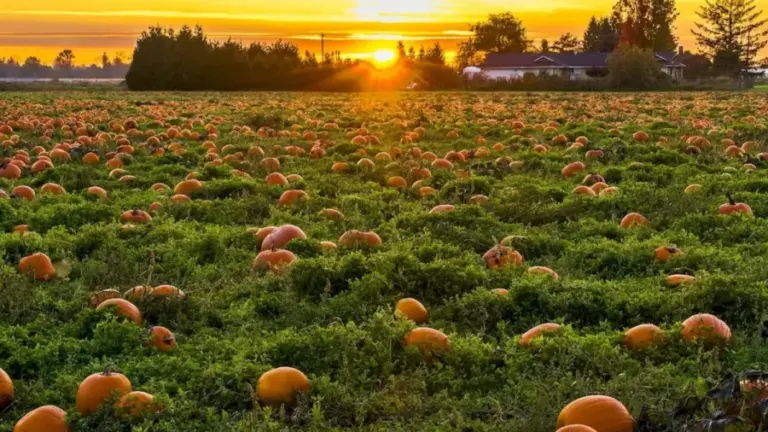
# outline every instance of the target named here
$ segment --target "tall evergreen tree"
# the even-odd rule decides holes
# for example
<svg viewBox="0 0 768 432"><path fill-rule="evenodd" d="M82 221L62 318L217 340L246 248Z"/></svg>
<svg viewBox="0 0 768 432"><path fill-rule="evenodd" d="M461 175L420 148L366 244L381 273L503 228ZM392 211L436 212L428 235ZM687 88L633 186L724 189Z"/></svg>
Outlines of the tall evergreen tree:
<svg viewBox="0 0 768 432"><path fill-rule="evenodd" d="M427 51L424 59L426 62L441 65L445 65L446 60L445 53L443 49L437 41L432 48Z"/></svg>
<svg viewBox="0 0 768 432"><path fill-rule="evenodd" d="M701 21L696 23L696 28L692 30L698 45L703 51L713 58L714 68L721 73L737 73L743 68L749 68L755 65L758 53L768 44L768 30L766 26L767 20L762 18L762 10L758 9L754 0L707 0L697 13Z"/></svg>
<svg viewBox="0 0 768 432"><path fill-rule="evenodd" d="M544 53L546 53L550 52L550 45L548 39L541 39L540 43L539 52Z"/></svg>
<svg viewBox="0 0 768 432"><path fill-rule="evenodd" d="M569 32L560 36L560 38L556 41L554 43L552 47L553 51L559 53L575 53L579 51L581 44L577 38Z"/></svg>
<svg viewBox="0 0 768 432"><path fill-rule="evenodd" d="M586 52L612 52L617 48L619 40L618 27L614 21L607 17L604 17L599 19L593 16L590 21L584 35L583 44L583 50Z"/></svg>

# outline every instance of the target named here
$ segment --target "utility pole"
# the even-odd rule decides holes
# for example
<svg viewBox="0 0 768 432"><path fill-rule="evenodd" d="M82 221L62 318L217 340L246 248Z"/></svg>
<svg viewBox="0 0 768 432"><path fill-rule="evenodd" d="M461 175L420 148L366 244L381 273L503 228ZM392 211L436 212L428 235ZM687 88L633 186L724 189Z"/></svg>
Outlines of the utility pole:
<svg viewBox="0 0 768 432"><path fill-rule="evenodd" d="M324 46L324 42L325 34L323 33L321 33L321 58L324 62L325 57Z"/></svg>

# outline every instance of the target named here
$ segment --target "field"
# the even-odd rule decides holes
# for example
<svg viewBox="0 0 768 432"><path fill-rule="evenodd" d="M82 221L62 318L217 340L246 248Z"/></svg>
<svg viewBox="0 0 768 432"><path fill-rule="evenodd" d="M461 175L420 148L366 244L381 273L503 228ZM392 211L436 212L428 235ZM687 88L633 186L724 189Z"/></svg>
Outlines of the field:
<svg viewBox="0 0 768 432"><path fill-rule="evenodd" d="M370 94L141 94L93 92L0 93L0 188L12 198L0 200L0 366L14 382L15 402L0 411L0 432L10 432L21 417L43 404L63 408L72 431L273 431L284 430L554 432L561 408L591 393L611 396L626 405L641 431L722 430L758 430L762 417L746 390L761 383L761 374L749 374L757 383L737 385L747 371L768 370L768 349L762 329L768 294L768 166L765 160L768 98L759 93L615 94L498 93ZM108 368L124 374L135 390L154 394L156 410L132 417L108 402L96 413L79 415L75 401L81 381ZM258 379L271 368L293 367L307 375L312 387L281 407L256 398ZM263 248L293 262L255 261L262 249L263 227L299 226L306 236ZM733 336L691 332L682 322L700 312L715 315L729 326ZM91 308L116 293L126 294L143 315L139 324L109 307ZM662 329L645 349L627 346L624 331L647 322ZM412 329L425 326L441 331L450 341L445 346L405 344ZM428 321L417 324L394 310L402 298L416 298L428 311ZM151 343L150 326L163 326L175 334L177 347L165 353ZM36 252L49 257L55 270L38 274L18 264ZM561 327L523 344L521 335L541 323L557 323ZM636 211L648 224L621 227L624 216ZM130 288L175 285L165 296ZM749 206L726 208L728 196ZM346 235L349 230L374 232L379 236ZM720 408L723 419L708 423Z"/></svg>

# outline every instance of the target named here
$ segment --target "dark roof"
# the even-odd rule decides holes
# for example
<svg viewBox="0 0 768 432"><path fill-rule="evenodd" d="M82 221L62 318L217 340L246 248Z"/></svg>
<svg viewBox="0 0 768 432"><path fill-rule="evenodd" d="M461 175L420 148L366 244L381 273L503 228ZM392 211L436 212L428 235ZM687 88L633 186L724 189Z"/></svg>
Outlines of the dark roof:
<svg viewBox="0 0 768 432"><path fill-rule="evenodd" d="M564 67L605 67L609 53L597 52L586 52L582 53L488 53L485 60L479 67L484 68L528 67L546 66L548 64ZM679 65L674 52L655 53L660 62L666 65Z"/></svg>

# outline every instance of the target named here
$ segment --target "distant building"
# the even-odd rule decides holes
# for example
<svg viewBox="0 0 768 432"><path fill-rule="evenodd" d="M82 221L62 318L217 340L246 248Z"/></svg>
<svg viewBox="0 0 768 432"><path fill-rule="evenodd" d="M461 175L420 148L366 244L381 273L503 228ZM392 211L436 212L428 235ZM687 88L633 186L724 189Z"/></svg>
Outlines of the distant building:
<svg viewBox="0 0 768 432"><path fill-rule="evenodd" d="M598 76L607 74L607 59L610 53L594 52L579 53L488 53L485 60L479 67L485 76L494 79L521 79L525 74L558 76L573 80L586 79L592 76ZM655 53L663 72L677 79L682 79L684 66L680 61L679 54L673 52Z"/></svg>

